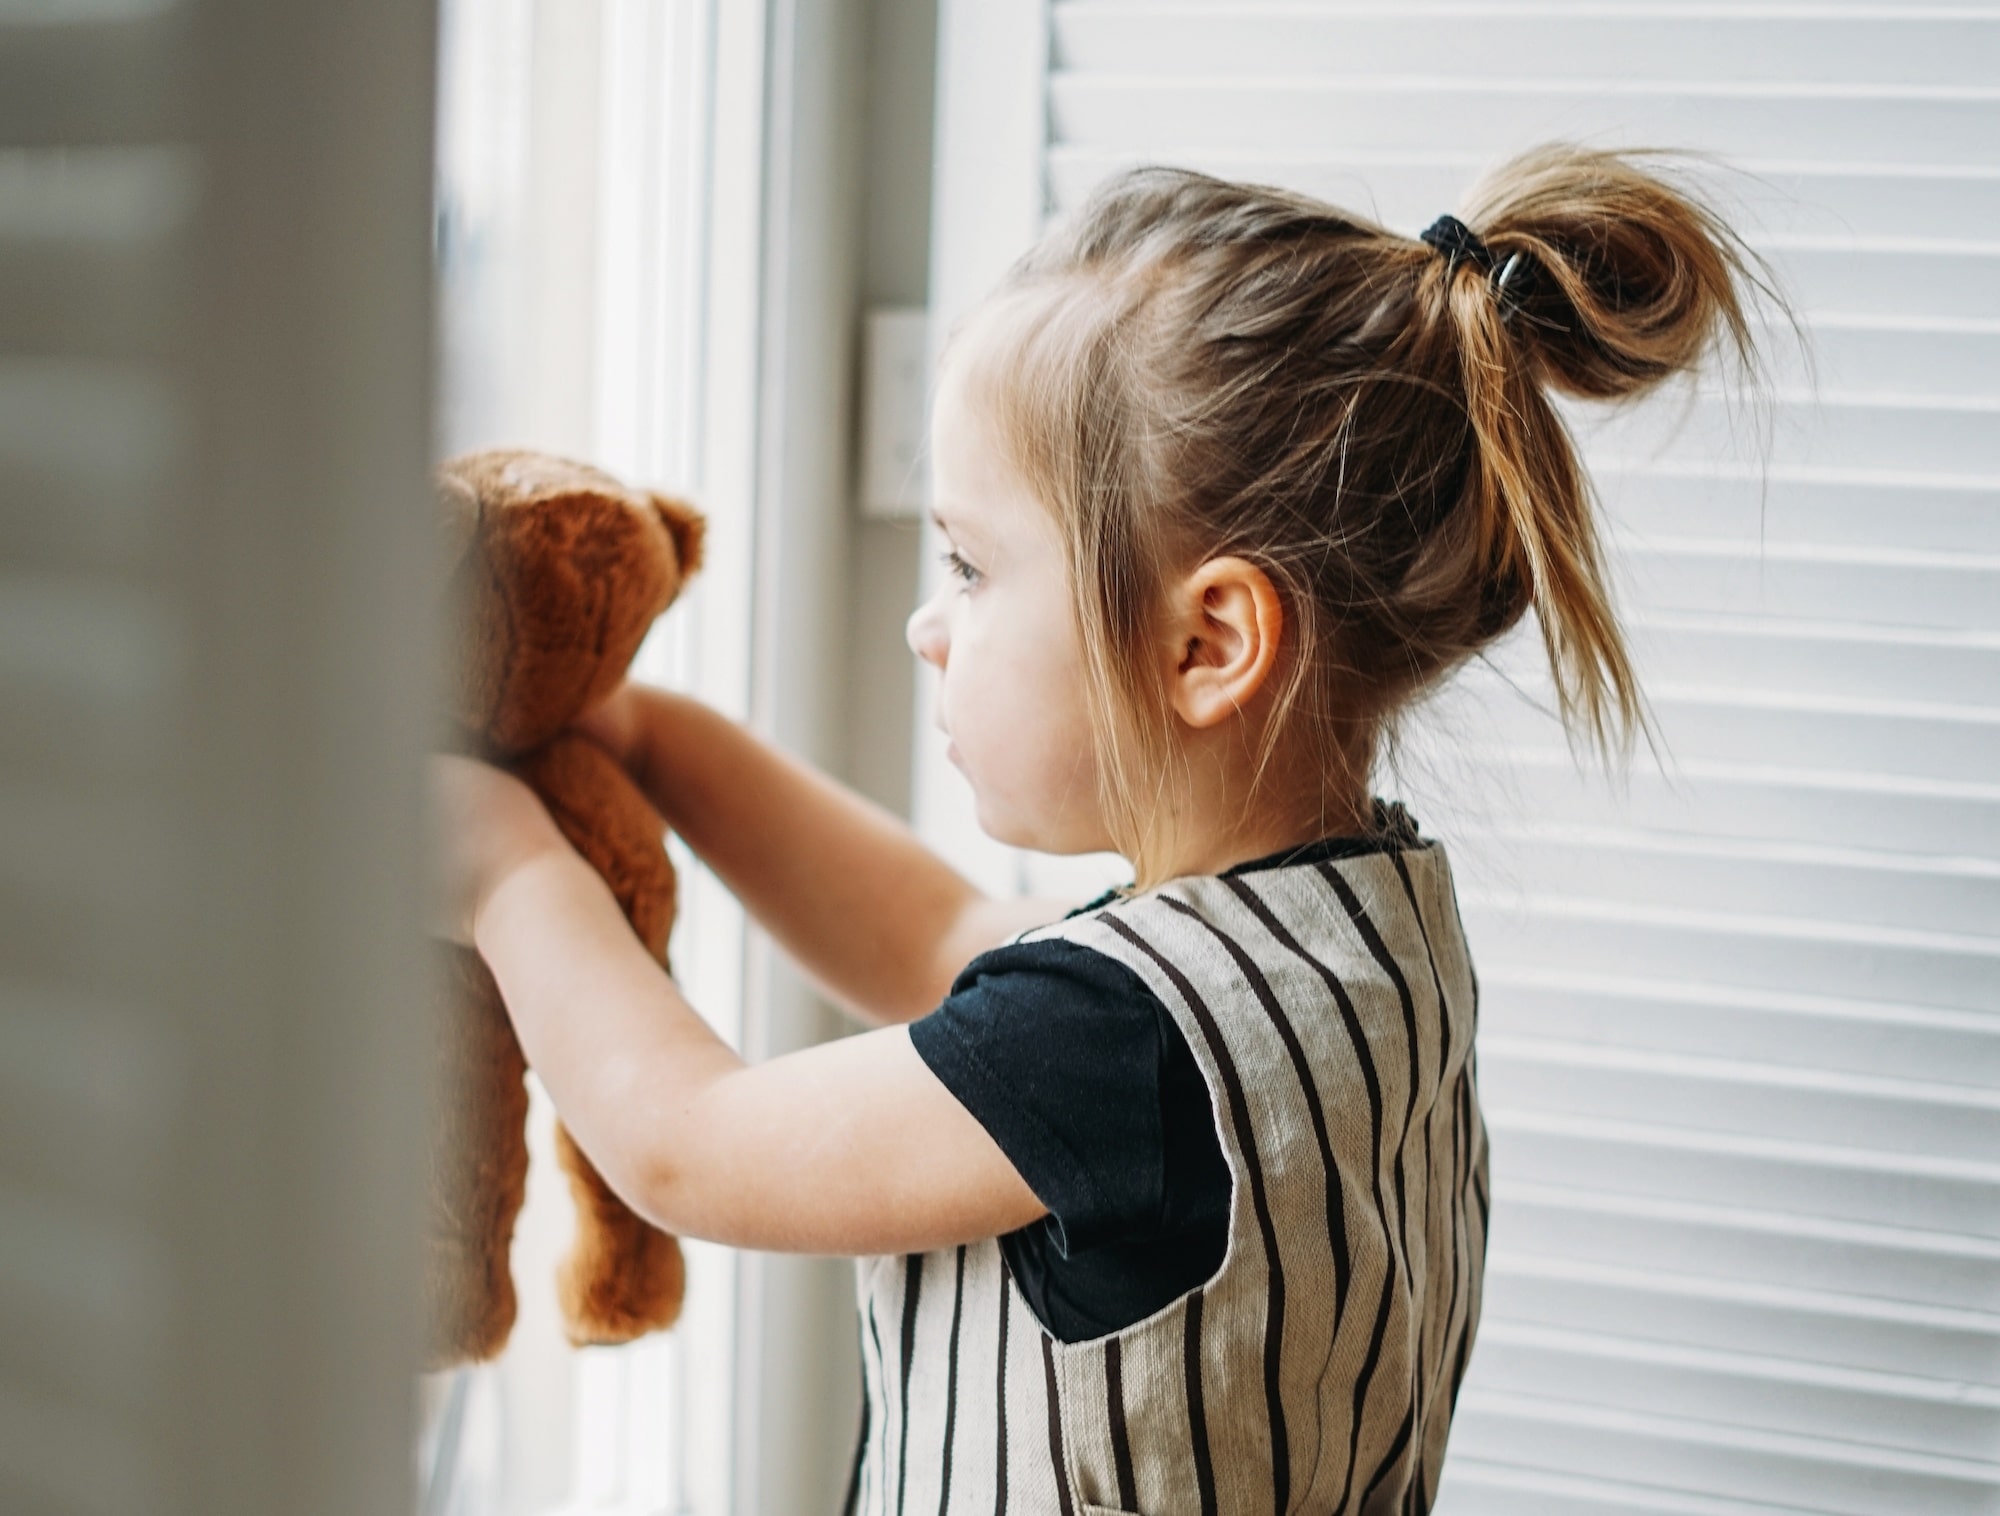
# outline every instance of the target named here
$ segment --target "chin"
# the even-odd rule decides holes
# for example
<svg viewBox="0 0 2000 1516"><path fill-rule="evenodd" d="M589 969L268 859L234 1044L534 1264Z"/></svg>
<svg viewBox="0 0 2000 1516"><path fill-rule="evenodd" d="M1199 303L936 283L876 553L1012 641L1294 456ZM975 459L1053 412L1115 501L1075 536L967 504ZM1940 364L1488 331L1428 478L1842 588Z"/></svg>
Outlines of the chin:
<svg viewBox="0 0 2000 1516"><path fill-rule="evenodd" d="M1017 815L998 811L986 803L975 801L975 819L981 831L992 840L1007 846L1047 852L1047 839L1030 826L1025 825Z"/></svg>
<svg viewBox="0 0 2000 1516"><path fill-rule="evenodd" d="M982 831L995 841L1008 846L1056 856L1074 856L1108 850L1114 846L1109 839L1037 828L1014 818L990 817L982 807L975 814Z"/></svg>
<svg viewBox="0 0 2000 1516"><path fill-rule="evenodd" d="M994 841L1008 846L1042 851L1046 850L1041 842L1024 829L1007 820L991 818L983 809L976 812L976 819L982 832Z"/></svg>

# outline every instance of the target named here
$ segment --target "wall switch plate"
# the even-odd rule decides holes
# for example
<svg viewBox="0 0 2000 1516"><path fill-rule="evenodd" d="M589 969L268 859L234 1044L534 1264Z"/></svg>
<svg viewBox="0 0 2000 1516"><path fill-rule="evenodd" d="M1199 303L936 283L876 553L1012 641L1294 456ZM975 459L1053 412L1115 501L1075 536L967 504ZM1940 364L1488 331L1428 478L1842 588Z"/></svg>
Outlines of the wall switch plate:
<svg viewBox="0 0 2000 1516"><path fill-rule="evenodd" d="M863 337L859 496L863 515L881 517L917 517L924 511L928 490L926 448L929 366L927 313L923 308L877 307L867 313Z"/></svg>

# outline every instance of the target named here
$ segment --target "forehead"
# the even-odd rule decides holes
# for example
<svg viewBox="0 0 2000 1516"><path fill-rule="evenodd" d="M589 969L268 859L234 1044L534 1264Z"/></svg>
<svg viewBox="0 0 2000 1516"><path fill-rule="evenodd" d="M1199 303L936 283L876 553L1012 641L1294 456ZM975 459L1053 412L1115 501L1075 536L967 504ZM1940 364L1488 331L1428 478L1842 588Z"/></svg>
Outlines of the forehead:
<svg viewBox="0 0 2000 1516"><path fill-rule="evenodd" d="M1042 514L1006 445L1003 415L990 367L978 354L959 351L943 365L933 406L931 439L933 490L932 519L953 536L989 533L1005 528L1023 506Z"/></svg>

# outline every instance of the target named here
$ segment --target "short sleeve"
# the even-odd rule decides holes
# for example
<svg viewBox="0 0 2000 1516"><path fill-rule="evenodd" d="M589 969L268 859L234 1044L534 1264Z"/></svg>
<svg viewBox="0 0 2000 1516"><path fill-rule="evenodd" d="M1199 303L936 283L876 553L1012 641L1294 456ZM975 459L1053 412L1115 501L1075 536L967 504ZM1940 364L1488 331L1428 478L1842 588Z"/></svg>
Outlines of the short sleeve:
<svg viewBox="0 0 2000 1516"><path fill-rule="evenodd" d="M1052 1216L1058 1251L1070 1255L1159 1230L1165 1182L1161 1095L1165 1049L1159 1000L1129 967L1087 947L1058 938L999 947L971 961L935 1012L910 1025L911 1039L928 1066L993 1138Z"/></svg>

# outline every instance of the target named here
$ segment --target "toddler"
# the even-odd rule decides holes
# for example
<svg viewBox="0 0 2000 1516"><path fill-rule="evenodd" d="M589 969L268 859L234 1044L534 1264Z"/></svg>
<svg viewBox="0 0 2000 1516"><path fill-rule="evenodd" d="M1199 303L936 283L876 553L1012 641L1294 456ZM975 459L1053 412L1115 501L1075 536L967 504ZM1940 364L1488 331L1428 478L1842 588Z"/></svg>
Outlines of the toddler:
<svg viewBox="0 0 2000 1516"><path fill-rule="evenodd" d="M937 719L994 838L1049 853L1116 851L1134 880L1086 905L985 898L894 819L686 697L628 685L591 722L691 847L830 996L879 1029L749 1067L712 1034L635 941L608 893L517 783L467 760L437 759L454 932L488 959L533 1064L577 1140L636 1210L667 1229L739 1246L857 1256L866 1406L848 1508L875 1512L1376 1513L1430 1508L1479 1315L1488 1205L1486 1144L1472 1069L1477 995L1443 849L1368 786L1388 723L1534 608L1570 729L1615 750L1643 717L1608 597L1587 480L1547 392L1617 399L1691 367L1719 335L1748 357L1749 255L1713 215L1631 157L1557 146L1521 157L1487 180L1468 210L1411 240L1304 196L1155 168L1118 177L1036 246L951 339L934 410L935 509L950 575L908 624L912 649L939 670Z"/></svg>

